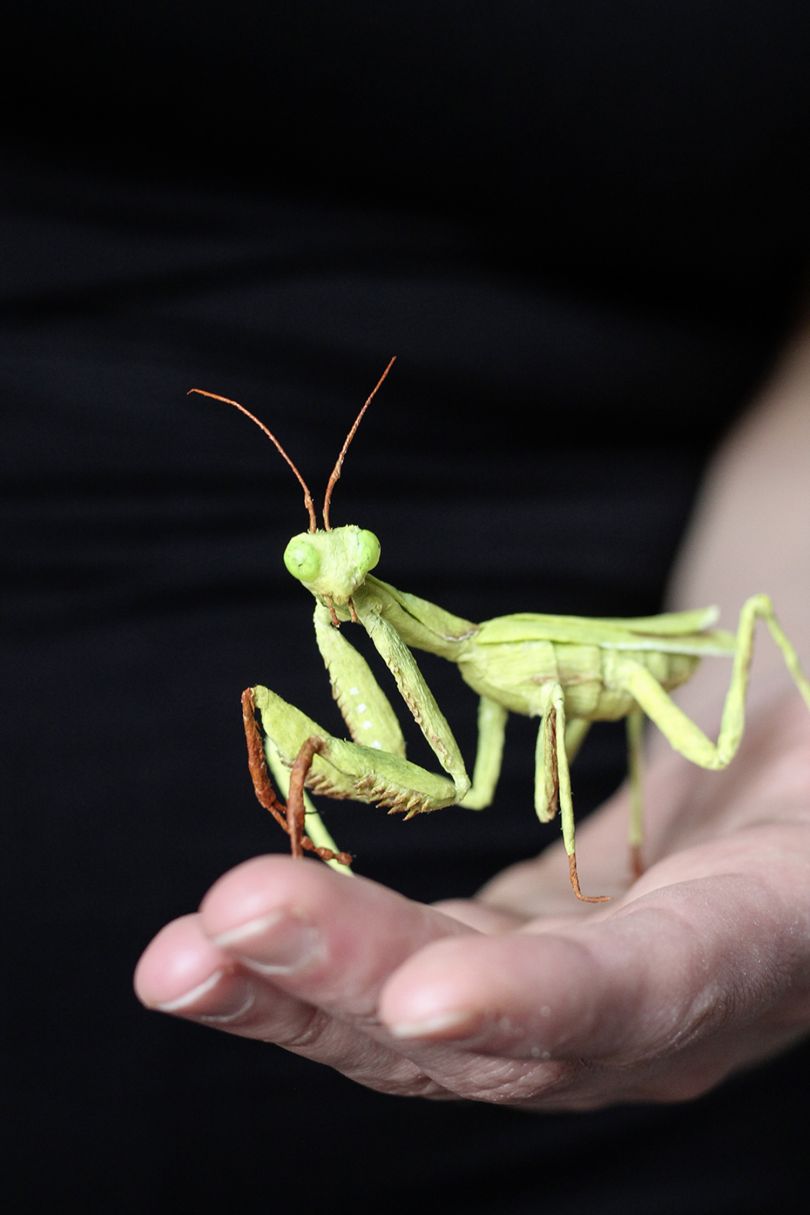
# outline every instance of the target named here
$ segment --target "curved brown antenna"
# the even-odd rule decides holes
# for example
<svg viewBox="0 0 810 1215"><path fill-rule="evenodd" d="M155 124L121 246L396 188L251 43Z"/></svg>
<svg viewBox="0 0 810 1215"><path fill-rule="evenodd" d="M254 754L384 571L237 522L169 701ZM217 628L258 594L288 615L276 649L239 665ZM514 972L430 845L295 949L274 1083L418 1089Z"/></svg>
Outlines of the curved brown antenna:
<svg viewBox="0 0 810 1215"><path fill-rule="evenodd" d="M298 469L279 441L269 428L245 407L236 401L226 397L204 390L193 388L188 390L188 394L197 394L231 405L255 423L271 441L292 470L304 491L304 499L309 518L309 531L314 533L317 529L317 521L312 496L307 485Z"/></svg>
<svg viewBox="0 0 810 1215"><path fill-rule="evenodd" d="M327 484L323 506L323 521L325 530L331 530L329 515L332 493L335 485L341 474L342 466L346 453L351 442L368 407L374 398L396 360L396 356L392 356L374 388L359 412L347 435Z"/></svg>

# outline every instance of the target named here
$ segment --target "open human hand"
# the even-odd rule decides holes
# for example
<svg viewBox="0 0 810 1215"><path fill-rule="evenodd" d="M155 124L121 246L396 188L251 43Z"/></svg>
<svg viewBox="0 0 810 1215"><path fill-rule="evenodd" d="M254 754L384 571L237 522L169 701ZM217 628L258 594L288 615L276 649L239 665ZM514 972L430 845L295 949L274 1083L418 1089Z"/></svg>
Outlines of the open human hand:
<svg viewBox="0 0 810 1215"><path fill-rule="evenodd" d="M388 1093L434 1098L467 1099L538 1109L591 1109L625 1101L683 1101L711 1088L731 1072L756 1063L796 1041L810 1025L810 714L790 695L750 722L746 739L730 769L705 773L673 754L658 754L645 782L648 812L647 872L625 890L620 887L626 868L627 794L621 790L577 832L581 875L587 893L617 894L608 904L579 904L570 891L561 844L497 876L473 899L426 907L369 880L337 874L318 862L278 856L256 857L225 874L206 895L198 912L169 923L148 946L136 969L135 989L145 1005L239 1035L273 1043L337 1069L361 1084Z"/></svg>

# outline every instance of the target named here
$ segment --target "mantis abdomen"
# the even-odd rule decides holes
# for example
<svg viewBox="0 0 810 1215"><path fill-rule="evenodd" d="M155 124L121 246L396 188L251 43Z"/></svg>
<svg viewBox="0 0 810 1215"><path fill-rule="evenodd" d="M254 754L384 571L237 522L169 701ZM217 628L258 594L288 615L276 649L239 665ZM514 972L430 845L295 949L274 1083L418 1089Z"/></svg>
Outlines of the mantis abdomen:
<svg viewBox="0 0 810 1215"><path fill-rule="evenodd" d="M479 694L496 700L511 712L529 716L541 716L547 704L547 688L558 684L563 690L566 715L569 720L578 718L590 721L615 721L627 716L635 706L635 700L618 678L617 662L632 661L645 667L664 689L671 690L687 680L700 660L694 655L639 650L609 651L597 645L534 641L481 644L477 638L469 643L458 660L459 670L465 682Z"/></svg>

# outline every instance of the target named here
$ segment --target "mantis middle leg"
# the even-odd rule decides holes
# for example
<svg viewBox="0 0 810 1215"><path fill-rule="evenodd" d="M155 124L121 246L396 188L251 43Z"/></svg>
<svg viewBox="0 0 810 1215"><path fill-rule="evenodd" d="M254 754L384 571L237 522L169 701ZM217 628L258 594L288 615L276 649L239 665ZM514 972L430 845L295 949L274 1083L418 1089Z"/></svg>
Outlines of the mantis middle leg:
<svg viewBox="0 0 810 1215"><path fill-rule="evenodd" d="M559 682L549 685L537 741L535 771L535 808L541 822L548 822L553 818L559 806L564 847L568 857L570 883L577 898L585 902L608 902L608 896L586 896L582 894L577 871L575 843L575 821L571 785L567 741L573 751L584 735L585 730L574 730L566 727L564 692Z"/></svg>
<svg viewBox="0 0 810 1215"><path fill-rule="evenodd" d="M479 702L477 748L471 788L461 803L464 807L478 810L488 807L492 802L502 765L502 756L508 711L496 701L482 695ZM569 766L578 752L591 725L587 720L577 718L566 722L564 734L566 754Z"/></svg>
<svg viewBox="0 0 810 1215"><path fill-rule="evenodd" d="M464 807L477 810L486 808L492 803L501 769L506 723L508 712L501 704L483 695L479 701L477 722L478 728L477 748L471 787L461 803Z"/></svg>

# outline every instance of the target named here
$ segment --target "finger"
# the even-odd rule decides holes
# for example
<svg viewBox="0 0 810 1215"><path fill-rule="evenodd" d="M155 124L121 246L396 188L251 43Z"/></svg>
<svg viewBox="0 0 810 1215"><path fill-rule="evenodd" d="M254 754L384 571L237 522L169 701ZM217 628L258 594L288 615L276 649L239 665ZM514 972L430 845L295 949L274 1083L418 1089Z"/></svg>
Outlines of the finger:
<svg viewBox="0 0 810 1215"><path fill-rule="evenodd" d="M489 907L484 903L474 899L445 899L432 903L433 907L477 932L488 933L498 933L517 930L525 923L527 917Z"/></svg>
<svg viewBox="0 0 810 1215"><path fill-rule="evenodd" d="M785 971L778 953L769 948L774 918L745 878L729 876L679 884L638 899L615 912L550 933L518 933L497 937L474 936L437 942L402 966L380 995L380 1018L400 1040L442 1041L480 1053L526 1059L555 1060L584 1059L613 1066L658 1059L726 1027L773 998ZM743 913L746 922L756 926L753 940L740 941L738 926Z"/></svg>
<svg viewBox="0 0 810 1215"><path fill-rule="evenodd" d="M202 1015L209 1011L221 1013L223 1020L232 1012L238 1011L249 999L249 982L240 975L223 952L216 949L200 930L198 915L190 914L171 922L162 929L144 951L135 970L134 985L137 996L147 1007L168 1012L194 1010Z"/></svg>
<svg viewBox="0 0 810 1215"><path fill-rule="evenodd" d="M361 1026L377 1026L376 1003L382 984L403 961L426 944L446 936L470 933L470 928L432 908L412 901L365 878L343 876L316 862L267 855L247 862L224 876L207 894L200 909L202 927L214 947L251 972L272 978L277 987Z"/></svg>
<svg viewBox="0 0 810 1215"><path fill-rule="evenodd" d="M202 929L199 915L189 915L167 925L150 944L139 961L135 975L135 991L147 1007L241 1036L274 1043L292 1052L330 1066L368 1087L405 1095L442 1096L442 1086L431 1081L422 1069L408 1059L403 1052L386 1046L344 1022L339 1022L325 1012L276 988L272 981L240 966L224 951L214 947Z"/></svg>
<svg viewBox="0 0 810 1215"><path fill-rule="evenodd" d="M351 879L338 879L322 866L266 857L227 874L205 900L206 911L223 944L215 943L204 929L202 915L190 916L167 926L146 950L136 973L136 990L147 1005L242 1036L265 1040L332 1067L368 1087L389 1093L437 1098L465 1096L480 1100L517 1101L555 1083L556 1072L534 1067L530 1078L521 1062L511 1066L439 1043L398 1042L376 1018L376 1000L380 984L405 957L441 932L465 932L462 926L373 884ZM297 916L291 932L285 935L284 922L289 910ZM329 950L340 973L337 981L330 975ZM312 938L312 925L324 924L323 934ZM335 888L346 904L338 909L334 896ZM292 993L294 988L307 994L308 1000Z"/></svg>

